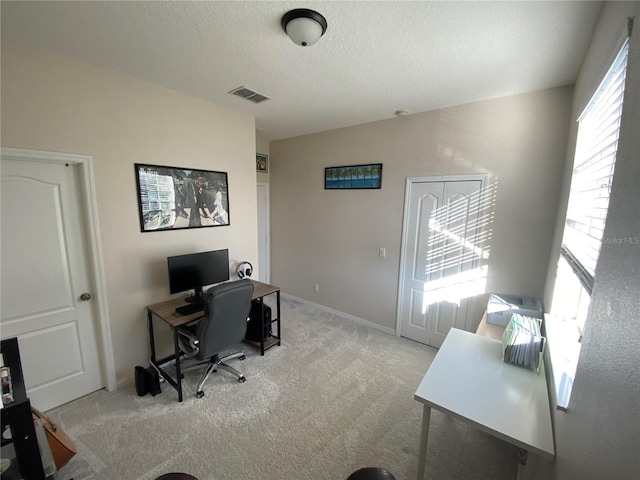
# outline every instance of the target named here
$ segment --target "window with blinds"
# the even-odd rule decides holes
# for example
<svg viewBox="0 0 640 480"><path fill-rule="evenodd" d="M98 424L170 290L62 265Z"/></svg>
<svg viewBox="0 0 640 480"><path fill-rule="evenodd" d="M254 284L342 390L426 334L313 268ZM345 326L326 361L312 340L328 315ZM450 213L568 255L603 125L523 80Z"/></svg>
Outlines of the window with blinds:
<svg viewBox="0 0 640 480"><path fill-rule="evenodd" d="M590 295L603 235L614 171L623 100L628 48L628 40L622 48L602 82L579 119L578 133L566 222L563 238L562 255Z"/></svg>
<svg viewBox="0 0 640 480"><path fill-rule="evenodd" d="M545 315L545 324L553 382L555 387L557 408L564 410L568 408L581 347L582 336L591 298L593 282L601 245L607 240L603 237L615 164L622 109L629 42L625 43L578 121L578 132L567 214L560 257L558 263L550 313Z"/></svg>

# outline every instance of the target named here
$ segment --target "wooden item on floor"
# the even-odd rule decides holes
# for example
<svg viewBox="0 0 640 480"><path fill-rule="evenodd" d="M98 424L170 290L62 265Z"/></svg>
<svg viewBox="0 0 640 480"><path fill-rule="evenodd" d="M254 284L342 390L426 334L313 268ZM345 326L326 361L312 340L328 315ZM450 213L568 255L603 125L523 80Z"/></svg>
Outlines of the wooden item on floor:
<svg viewBox="0 0 640 480"><path fill-rule="evenodd" d="M47 416L33 407L31 407L33 419L41 423L45 430L50 449L55 463L56 469L59 470L68 463L71 458L77 453L74 443L72 441L59 426L58 426Z"/></svg>

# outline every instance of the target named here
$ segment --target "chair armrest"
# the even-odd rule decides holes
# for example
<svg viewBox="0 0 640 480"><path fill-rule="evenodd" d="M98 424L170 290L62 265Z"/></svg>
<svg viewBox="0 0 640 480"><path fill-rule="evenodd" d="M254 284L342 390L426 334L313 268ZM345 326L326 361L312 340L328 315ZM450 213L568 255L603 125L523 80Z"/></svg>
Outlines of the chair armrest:
<svg viewBox="0 0 640 480"><path fill-rule="evenodd" d="M176 331L178 335L178 343L179 349L189 357L197 355L200 351L199 346L199 341L195 334L195 329L187 327L177 327Z"/></svg>

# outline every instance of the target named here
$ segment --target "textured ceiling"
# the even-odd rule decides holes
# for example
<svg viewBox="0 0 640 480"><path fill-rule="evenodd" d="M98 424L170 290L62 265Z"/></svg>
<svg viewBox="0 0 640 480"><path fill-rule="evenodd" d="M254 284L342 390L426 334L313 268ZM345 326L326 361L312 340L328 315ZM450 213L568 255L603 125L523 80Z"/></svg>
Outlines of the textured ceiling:
<svg viewBox="0 0 640 480"><path fill-rule="evenodd" d="M122 1L92 2L1 2L1 40L10 40L70 56L98 66L108 68L254 116L259 134L268 141L390 118L398 108L414 113L502 96L573 84L603 2L527 2L329 1L134 2ZM290 41L280 26L281 16L292 8L313 8L324 15L328 22L327 32L314 46L302 48ZM256 105L226 92L243 85L272 98Z"/></svg>

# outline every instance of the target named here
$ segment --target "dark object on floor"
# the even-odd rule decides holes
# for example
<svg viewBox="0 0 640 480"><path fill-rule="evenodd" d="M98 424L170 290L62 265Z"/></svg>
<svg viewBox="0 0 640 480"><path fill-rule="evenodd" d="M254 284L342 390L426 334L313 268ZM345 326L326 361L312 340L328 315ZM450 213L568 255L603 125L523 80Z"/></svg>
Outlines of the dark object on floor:
<svg viewBox="0 0 640 480"><path fill-rule="evenodd" d="M134 370L134 375L135 382L136 392L138 396L145 396L147 393L146 383L145 379L146 373L145 368L141 366L136 366Z"/></svg>
<svg viewBox="0 0 640 480"><path fill-rule="evenodd" d="M258 342L267 340L272 333L271 314L272 316L271 309L269 306L262 304L262 308L264 313L264 328L261 334L262 314L260 309L261 303L257 300L253 300L251 303L251 309L245 338L252 341Z"/></svg>
<svg viewBox="0 0 640 480"><path fill-rule="evenodd" d="M146 376L146 380L147 390L153 397L157 394L161 393L160 378L159 374L153 366L149 366L146 370L147 375Z"/></svg>
<svg viewBox="0 0 640 480"><path fill-rule="evenodd" d="M156 478L155 480L198 480L197 478L188 474L184 473L168 473Z"/></svg>
<svg viewBox="0 0 640 480"><path fill-rule="evenodd" d="M151 366L145 369L143 366L135 366L135 381L136 391L138 396L143 396L150 392L152 396L161 393L161 389L159 379L159 375L155 368Z"/></svg>
<svg viewBox="0 0 640 480"><path fill-rule="evenodd" d="M351 474L346 480L397 480L394 476L386 470L381 468L373 467L367 467L358 470Z"/></svg>

